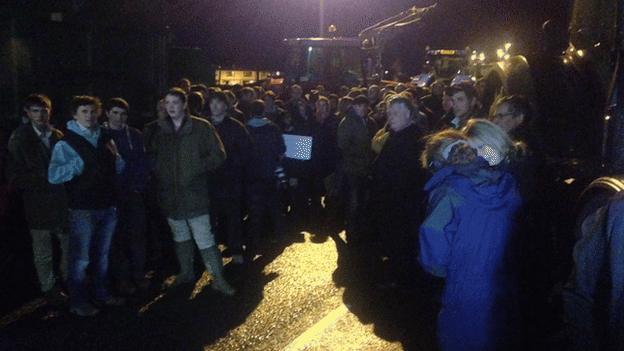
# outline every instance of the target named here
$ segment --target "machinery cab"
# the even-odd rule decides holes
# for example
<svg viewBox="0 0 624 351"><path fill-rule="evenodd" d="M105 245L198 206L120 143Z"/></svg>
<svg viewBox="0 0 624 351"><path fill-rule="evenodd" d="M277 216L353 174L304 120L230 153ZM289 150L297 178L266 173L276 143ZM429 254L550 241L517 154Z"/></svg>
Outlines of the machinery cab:
<svg viewBox="0 0 624 351"><path fill-rule="evenodd" d="M341 85L356 85L361 83L363 79L362 64L362 53L359 40L355 38L298 38L284 40L287 47L286 76L290 82L311 86L322 83L332 87L337 87Z"/></svg>
<svg viewBox="0 0 624 351"><path fill-rule="evenodd" d="M576 0L574 5L570 27L570 44L562 59L568 70L585 79L590 87L584 89L586 98L594 99L584 103L590 106L587 118L593 127L593 135L579 134L578 143L582 144L592 139L598 141L593 146L593 159L601 164L599 170L589 185L583 191L577 205L576 238L580 235L580 225L586 216L605 204L610 197L624 190L624 102L622 94L624 83L622 56L623 45L622 36L622 22L617 20L623 15L623 1L613 0L608 1ZM584 130L583 126L579 126L579 130Z"/></svg>
<svg viewBox="0 0 624 351"><path fill-rule="evenodd" d="M436 79L452 80L457 74L466 74L469 62L468 57L468 50L462 50L442 49L434 50L427 48L426 53L425 70L434 73Z"/></svg>
<svg viewBox="0 0 624 351"><path fill-rule="evenodd" d="M529 57L511 57L495 64L489 73L501 78L503 94L509 95L522 93L529 96L538 112L533 121L537 145L533 145L544 158L539 170L539 180L547 192L540 197L552 222L544 229L549 232L556 250L557 274L561 279L566 279L570 269L572 248L580 233L580 225L587 216L603 205L615 194L624 190L624 97L621 92L624 88L622 53L621 23L617 20L622 14L623 0L575 0L569 23L553 29L545 25L544 47L541 52ZM553 35L568 28L567 49L563 39L566 35Z"/></svg>
<svg viewBox="0 0 624 351"><path fill-rule="evenodd" d="M550 131L547 146L555 167L560 170L559 179L575 179L582 191L576 207L577 221L582 221L586 215L605 203L610 196L624 189L624 103L621 92L624 87L621 57L622 51L621 24L617 18L622 15L622 1L575 0L569 30L569 44L564 54L549 64L551 75L541 76L536 81L542 116L542 131Z"/></svg>

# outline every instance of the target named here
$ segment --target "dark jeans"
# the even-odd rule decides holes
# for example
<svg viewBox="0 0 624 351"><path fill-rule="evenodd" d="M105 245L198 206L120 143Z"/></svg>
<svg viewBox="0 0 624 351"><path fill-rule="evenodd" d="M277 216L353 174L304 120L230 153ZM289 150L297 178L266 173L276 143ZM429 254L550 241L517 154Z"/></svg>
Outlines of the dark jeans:
<svg viewBox="0 0 624 351"><path fill-rule="evenodd" d="M384 265L387 269L384 272L384 279L394 280L400 283L409 283L413 281L415 276L414 272L416 265L416 260L414 259L417 255L416 244L418 241L415 234L415 226L411 223L412 219L410 215L415 216L404 209L391 206L380 206L369 212L372 219L369 223L372 223L378 247L378 255L389 258Z"/></svg>
<svg viewBox="0 0 624 351"><path fill-rule="evenodd" d="M257 248L265 234L266 224L264 219L269 218L273 224L275 236L281 236L284 234L283 221L281 213L281 206L278 189L274 180L257 180L250 184L248 188L249 232L248 244Z"/></svg>
<svg viewBox="0 0 624 351"><path fill-rule="evenodd" d="M111 268L113 275L118 281L125 280L132 280L136 281L144 278L145 274L146 248L146 210L143 195L139 193L131 193L124 201L120 201L118 209L118 221L111 254Z"/></svg>
<svg viewBox="0 0 624 351"><path fill-rule="evenodd" d="M87 303L89 298L87 288L87 267L92 263L94 275L93 279L96 299L104 300L110 297L108 285L108 267L109 263L108 256L117 221L117 210L113 207L97 210L82 210L70 209L69 214L70 229L69 250L69 281L70 303L74 306Z"/></svg>
<svg viewBox="0 0 624 351"><path fill-rule="evenodd" d="M316 222L324 223L326 218L324 209L323 204L323 199L327 194L324 182L324 178L320 176L315 176L311 182L312 185L310 197L311 198L310 207L310 219Z"/></svg>
<svg viewBox="0 0 624 351"><path fill-rule="evenodd" d="M147 245L147 258L146 269L154 269L159 272L170 268L173 269L177 266L176 255L174 251L171 229L166 218L162 213L158 201L156 188L153 186L148 188L146 195L145 202L147 213L147 233L146 237Z"/></svg>
<svg viewBox="0 0 624 351"><path fill-rule="evenodd" d="M346 206L346 225L347 241L352 244L356 244L362 241L364 234L365 228L363 215L365 211L365 207L368 202L369 195L368 182L367 178L363 176L350 175L346 175L344 179L346 182L347 201Z"/></svg>
<svg viewBox="0 0 624 351"><path fill-rule="evenodd" d="M329 235L337 234L344 229L345 215L345 207L346 185L344 181L342 173L337 171L333 174L323 179L323 187L326 191L324 202L325 207L323 211L324 216L323 225L323 232Z"/></svg>
<svg viewBox="0 0 624 351"><path fill-rule="evenodd" d="M211 213L210 217L212 222L212 226L215 232L225 236L227 239L227 245L229 250L232 255L237 255L242 253L242 199L239 197L233 197L231 198L214 198L211 202Z"/></svg>
<svg viewBox="0 0 624 351"><path fill-rule="evenodd" d="M291 189L293 200L293 206L292 213L296 224L306 227L309 224L311 204L312 197L313 185L313 180L309 177L298 177L296 187L292 187Z"/></svg>

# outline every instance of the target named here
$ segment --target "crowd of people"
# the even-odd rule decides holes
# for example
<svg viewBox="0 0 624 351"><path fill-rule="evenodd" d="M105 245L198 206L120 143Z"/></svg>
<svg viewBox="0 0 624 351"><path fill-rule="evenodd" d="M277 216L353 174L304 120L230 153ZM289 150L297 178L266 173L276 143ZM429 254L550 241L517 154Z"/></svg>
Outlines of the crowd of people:
<svg viewBox="0 0 624 351"><path fill-rule="evenodd" d="M41 93L25 98L23 124L13 131L8 144L7 178L12 190L20 191L33 245L33 256L41 291L50 301L63 302L68 295L70 312L80 316L95 316L102 307L123 305L126 296L151 284L145 276L149 218L161 216L170 228L179 267L173 287L194 282L196 250L213 278L211 286L225 296L237 293L223 274L222 256L230 255L232 264L244 265L263 253L274 239L289 235L288 218L296 229L335 233L345 228L347 245L355 252L385 264L376 282L380 288L396 289L413 286L418 268L444 280L437 334L442 350L509 350L521 344L524 322L522 307L545 252L531 252L540 210L534 198L540 191L537 180L540 158L531 105L524 96L501 96L490 105L483 103L482 94L470 81L450 86L438 80L428 89L401 83L381 83L363 87L341 87L332 92L320 85L306 91L300 86L210 87L183 79L159 100L156 120L146 124L142 132L128 125L129 103L119 96L101 103L96 96L74 96L70 106L71 120L57 130L51 123L52 101ZM287 158L284 134L310 136L313 141L310 160ZM53 243L60 243L61 263L53 262ZM218 250L220 241L228 249Z"/></svg>

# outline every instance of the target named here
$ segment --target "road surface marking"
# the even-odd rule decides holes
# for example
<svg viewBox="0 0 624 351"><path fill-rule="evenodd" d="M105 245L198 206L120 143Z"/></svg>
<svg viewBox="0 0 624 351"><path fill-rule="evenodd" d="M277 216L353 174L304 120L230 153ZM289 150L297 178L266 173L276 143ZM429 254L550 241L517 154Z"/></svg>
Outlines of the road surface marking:
<svg viewBox="0 0 624 351"><path fill-rule="evenodd" d="M43 298L38 298L22 306L18 309L12 312L11 313L0 318L0 327L5 327L14 322L27 315L32 313L38 309L46 305L47 301Z"/></svg>
<svg viewBox="0 0 624 351"><path fill-rule="evenodd" d="M343 304L329 313L322 319L299 336L283 349L283 351L299 351L303 350L312 342L319 338L327 329L335 324L339 320L349 312L348 308Z"/></svg>

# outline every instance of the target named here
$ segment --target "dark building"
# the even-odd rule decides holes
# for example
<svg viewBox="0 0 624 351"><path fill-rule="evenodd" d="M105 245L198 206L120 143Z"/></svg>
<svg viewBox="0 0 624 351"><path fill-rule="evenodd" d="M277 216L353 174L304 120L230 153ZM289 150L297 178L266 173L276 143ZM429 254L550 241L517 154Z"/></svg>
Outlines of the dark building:
<svg viewBox="0 0 624 351"><path fill-rule="evenodd" d="M3 124L16 124L21 116L21 100L31 92L41 92L51 96L54 105L53 123L59 125L68 118L67 105L72 95L87 94L103 97L123 96L130 102L132 109L130 123L139 126L153 118L156 102L159 96L171 83L190 72L191 78L200 79L212 76L211 72L204 72L204 77L192 76L198 66L207 67L196 63L202 60L201 50L173 47L173 37L163 15L171 5L166 1L127 1L113 0L104 2L80 0L59 0L55 1L10 1L0 6L0 90L4 92L0 97L0 118Z"/></svg>

